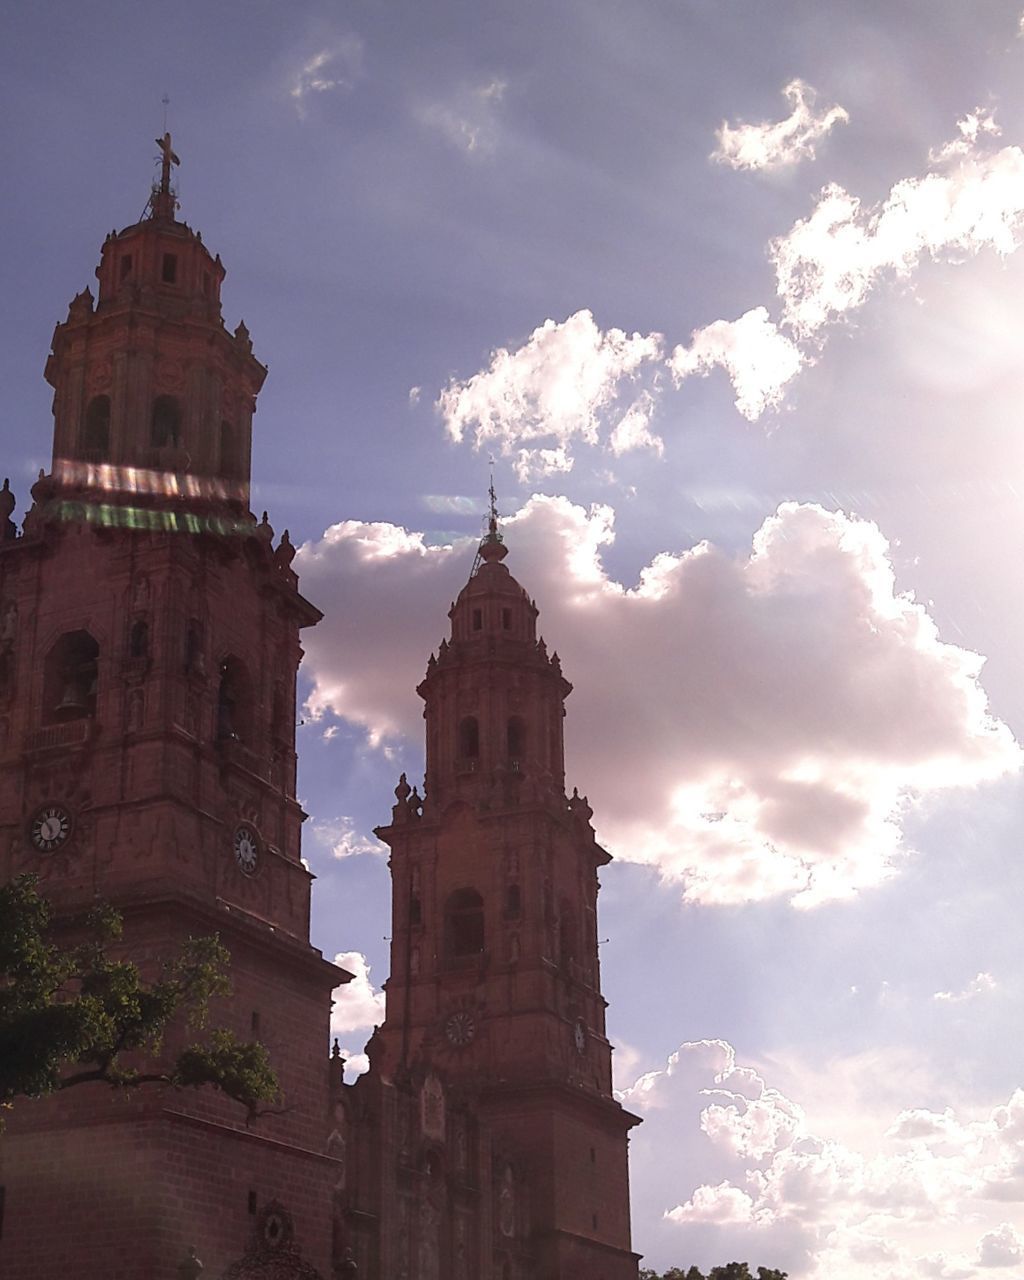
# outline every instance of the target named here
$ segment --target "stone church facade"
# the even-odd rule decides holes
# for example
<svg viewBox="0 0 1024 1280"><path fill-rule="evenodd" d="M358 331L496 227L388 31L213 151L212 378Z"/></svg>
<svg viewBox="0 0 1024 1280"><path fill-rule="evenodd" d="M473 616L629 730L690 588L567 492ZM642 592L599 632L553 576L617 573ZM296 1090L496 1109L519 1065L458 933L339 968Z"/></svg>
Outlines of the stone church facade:
<svg viewBox="0 0 1024 1280"><path fill-rule="evenodd" d="M326 1053L332 989L350 978L309 944L310 875L299 857L303 813L295 797L296 679L303 631L321 616L299 592L290 540L248 510L252 417L265 373L243 324L229 332L221 317L222 262L177 215L170 136L145 218L104 240L95 295L82 291L55 332L45 374L54 391L53 466L37 480L19 533L9 486L0 491L0 879L32 870L58 910L70 916L102 897L124 914L126 953L150 969L189 937L217 932L231 952L233 993L215 1020L268 1047L286 1105L247 1127L239 1106L210 1091L139 1090L127 1098L96 1084L15 1106L0 1144L0 1272L6 1280L237 1280L362 1277L379 1280L635 1280L638 1262L630 1244L627 1149L633 1118L614 1100L598 968L597 873L609 857L596 841L586 799L565 793L562 724L570 684L536 632L537 607L505 566L507 551L494 517L418 692L425 705L426 771L422 795L401 778L389 822L376 832L392 851L393 915L386 1019L369 1042L370 1072L346 1086L341 1060Z"/></svg>

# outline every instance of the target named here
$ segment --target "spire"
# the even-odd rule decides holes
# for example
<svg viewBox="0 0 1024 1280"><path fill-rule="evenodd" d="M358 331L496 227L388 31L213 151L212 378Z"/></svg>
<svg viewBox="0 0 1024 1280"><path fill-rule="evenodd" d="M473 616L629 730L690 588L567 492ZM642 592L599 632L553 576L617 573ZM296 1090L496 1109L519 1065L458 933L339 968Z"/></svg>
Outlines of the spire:
<svg viewBox="0 0 1024 1280"><path fill-rule="evenodd" d="M490 469L489 502L488 532L482 541L478 553L478 561L493 562L499 562L505 558L508 553L498 529L498 515L496 493L494 485L493 459L491 459Z"/></svg>
<svg viewBox="0 0 1024 1280"><path fill-rule="evenodd" d="M173 165L180 165L180 159L172 148L170 131L165 131L162 138L156 139L156 144L161 150L161 170L159 183L154 183L151 193L148 209L149 216L154 220L174 222L178 204L176 192L171 184L171 170Z"/></svg>

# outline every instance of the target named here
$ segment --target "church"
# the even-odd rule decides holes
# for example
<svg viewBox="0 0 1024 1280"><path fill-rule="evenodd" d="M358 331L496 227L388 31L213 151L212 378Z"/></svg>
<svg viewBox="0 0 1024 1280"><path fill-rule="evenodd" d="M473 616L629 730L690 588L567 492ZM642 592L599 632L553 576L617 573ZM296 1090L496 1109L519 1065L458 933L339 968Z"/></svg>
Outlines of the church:
<svg viewBox="0 0 1024 1280"><path fill-rule="evenodd" d="M311 876L299 854L303 812L296 798L296 682L303 632L322 616L300 593L291 540L249 511L253 411L266 374L244 325L226 328L220 307L225 266L179 217L168 134L144 219L105 237L93 291L78 292L55 331L44 375L54 391L52 468L38 477L19 528L9 485L0 490L0 878L33 872L58 911L71 914L102 898L123 913L125 953L149 971L190 937L217 934L231 953L232 996L214 1015L241 1038L268 1044L285 1105L248 1126L241 1106L210 1090L139 1089L126 1096L98 1083L15 1105L0 1143L0 1275L13 1280L637 1280L630 1234L627 1135L638 1121L614 1099L598 959L598 872L610 857L596 840L587 799L564 789L563 718L571 684L537 632L538 606L510 572L492 498L489 527L416 694L424 701L426 768L422 789L401 776L379 836L391 850L392 922L386 1017L367 1047L371 1069L350 1086L327 1046L332 991L350 978L309 943Z"/></svg>

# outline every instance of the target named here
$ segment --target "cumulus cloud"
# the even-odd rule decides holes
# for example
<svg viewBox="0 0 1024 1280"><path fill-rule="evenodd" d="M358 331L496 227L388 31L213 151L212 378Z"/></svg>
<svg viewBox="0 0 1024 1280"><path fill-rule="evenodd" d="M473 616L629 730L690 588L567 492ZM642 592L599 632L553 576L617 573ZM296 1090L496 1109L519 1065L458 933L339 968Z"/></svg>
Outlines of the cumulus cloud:
<svg viewBox="0 0 1024 1280"><path fill-rule="evenodd" d="M933 998L937 1001L951 1003L959 1003L972 999L977 996L995 990L998 985L993 976L986 972L979 972L964 989L958 992L946 991L936 992Z"/></svg>
<svg viewBox="0 0 1024 1280"><path fill-rule="evenodd" d="M300 117L306 116L309 97L339 90L350 90L354 85L361 71L364 47L360 37L350 34L326 46L307 59L293 76L289 91Z"/></svg>
<svg viewBox="0 0 1024 1280"><path fill-rule="evenodd" d="M749 420L756 420L766 409L775 407L781 402L785 388L806 361L796 344L786 337L770 319L766 307L757 307L734 321L717 321L693 333L689 347L676 346L668 363L677 384L694 374L705 376L716 366L724 367L732 382L738 411Z"/></svg>
<svg viewBox="0 0 1024 1280"><path fill-rule="evenodd" d="M367 1030L382 1023L385 1015L385 993L374 987L370 979L370 966L364 954L357 951L348 951L336 954L333 962L353 975L352 981L337 987L333 993L333 1008L331 1018L331 1030L333 1035L342 1036L355 1031Z"/></svg>
<svg viewBox="0 0 1024 1280"><path fill-rule="evenodd" d="M600 330L589 310L580 310L561 323L548 319L514 352L505 347L492 352L488 368L462 382L452 379L436 402L449 436L457 442L470 435L477 447L493 443L504 456L517 456L517 470L522 478L539 462L542 474L571 468L570 446L575 438L594 445L606 430L616 436L617 451L655 443L646 433L653 402L639 398L624 406L621 401L643 368L661 357L661 335L627 334L620 329Z"/></svg>
<svg viewBox="0 0 1024 1280"><path fill-rule="evenodd" d="M785 895L802 907L846 896L885 880L899 863L903 811L916 797L993 779L1019 767L1020 752L1007 727L991 717L979 680L982 658L941 639L925 607L897 590L885 540L876 525L813 505L786 504L764 522L747 554L730 556L708 544L656 556L631 587L609 577L601 555L614 536L613 511L539 496L505 524L510 569L540 603L544 630L576 686L566 723L570 784L578 780L596 798L598 832L616 856L650 864L679 885L688 901L727 904ZM328 708L364 728L374 744L400 734L418 745L423 726L414 690L431 648L446 634L445 611L469 573L474 544L428 546L422 536L390 525L350 521L334 526L296 558L304 589L325 608L327 619L309 636L307 661L313 712ZM615 725L620 751L608 751L607 726Z"/></svg>
<svg viewBox="0 0 1024 1280"><path fill-rule="evenodd" d="M665 1217L678 1223L697 1222L708 1222L718 1224L750 1223L753 1216L753 1201L749 1195L725 1181L713 1187L704 1185L697 1188L687 1202L666 1211Z"/></svg>
<svg viewBox="0 0 1024 1280"><path fill-rule="evenodd" d="M1024 151L1013 145L989 152L983 145L999 133L988 116L976 112L959 123L960 138L936 153L937 167L926 175L898 181L879 205L864 207L860 200L835 183L825 187L811 214L770 245L785 321L799 338L809 337L862 305L881 278L907 278L925 256L972 255L988 247L1005 256L1019 247L1024 216Z"/></svg>
<svg viewBox="0 0 1024 1280"><path fill-rule="evenodd" d="M978 1243L977 1261L981 1267L997 1267L1014 1266L1024 1261L1024 1241L1010 1224L1002 1223L995 1229L982 1236Z"/></svg>
<svg viewBox="0 0 1024 1280"><path fill-rule="evenodd" d="M752 124L723 122L717 133L718 146L710 158L738 170L769 170L794 165L803 159L814 159L816 145L837 124L849 122L849 115L840 105L815 111L816 91L799 77L786 85L782 92L791 108L791 114L781 121Z"/></svg>
<svg viewBox="0 0 1024 1280"><path fill-rule="evenodd" d="M508 87L507 82L498 76L482 83L463 87L447 100L421 103L416 112L419 122L443 138L448 143L469 156L479 157L491 154L496 148L498 136L498 120L497 111Z"/></svg>
<svg viewBox="0 0 1024 1280"><path fill-rule="evenodd" d="M994 1217L986 1182L993 1168L1009 1169L1024 1158L1024 1132L1018 1128L1022 1096L1018 1091L1007 1105L978 1120L911 1109L903 1113L885 1134L859 1126L857 1146L812 1130L801 1107L749 1068L738 1067L732 1047L724 1041L700 1041L681 1045L661 1070L648 1073L619 1095L625 1106L652 1121L639 1129L633 1141L633 1172L640 1229L664 1251L700 1262L702 1253L714 1257L722 1241L737 1254L766 1258L803 1279L906 1280L918 1275L964 1280L973 1273L972 1260L985 1267L1019 1264L1023 1244L1014 1230ZM766 1124L755 1113L774 1110L782 1122ZM935 1132L954 1133L956 1142L938 1145ZM910 1124L910 1119L931 1116L935 1124Z"/></svg>

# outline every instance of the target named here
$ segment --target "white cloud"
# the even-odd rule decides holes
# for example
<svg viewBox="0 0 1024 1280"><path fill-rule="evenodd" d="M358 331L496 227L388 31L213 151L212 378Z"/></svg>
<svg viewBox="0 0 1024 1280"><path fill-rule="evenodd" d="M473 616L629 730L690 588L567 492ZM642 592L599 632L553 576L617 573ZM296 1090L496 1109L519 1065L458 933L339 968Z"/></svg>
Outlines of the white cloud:
<svg viewBox="0 0 1024 1280"><path fill-rule="evenodd" d="M895 182L885 200L869 206L837 184L825 186L809 214L768 245L783 313L774 321L765 306L753 307L735 320L716 320L693 332L689 345L677 344L666 362L677 386L686 379L722 367L731 379L738 411L751 421L779 406L800 370L813 362L806 345L823 346L828 328L863 306L884 279L908 279L926 257L955 261L989 248L1004 256L1018 249L1024 228L1024 151L1014 146L994 147L1000 132L990 111L978 107L957 122L957 138L930 152L930 171ZM515 461L521 480L571 469L573 440L607 447L616 454L641 446L661 453L663 441L651 428L658 394L663 335L599 330L587 309L559 323L549 319L516 350L502 348L492 353L489 366L463 382L453 378L436 401L449 435L458 442L470 436L477 447L490 440ZM633 385L645 374L650 382L636 395ZM623 409L623 393L629 388L632 404Z"/></svg>
<svg viewBox="0 0 1024 1280"><path fill-rule="evenodd" d="M509 85L501 77L493 77L486 82L462 88L448 100L423 103L417 108L416 114L421 123L438 134L451 145L468 155L478 157L491 154L496 148L498 137L498 123L497 110Z"/></svg>
<svg viewBox="0 0 1024 1280"><path fill-rule="evenodd" d="M649 1072L620 1096L626 1107L651 1120L638 1130L631 1146L638 1228L659 1251L702 1263L701 1254L714 1256L724 1243L735 1256L753 1255L806 1280L910 1280L916 1276L963 1280L974 1273L973 1254L982 1266L1013 1266L1021 1261L1022 1241L1000 1218L985 1185L991 1168L1009 1169L1024 1158L1021 1093L980 1120L961 1118L951 1109L939 1115L914 1109L903 1112L887 1133L860 1117L851 1142L813 1131L801 1107L748 1068L737 1068L733 1048L721 1040L683 1044L660 1071ZM785 1123L764 1125L753 1116L766 1100ZM821 1066L823 1083L843 1066L829 1063ZM936 1122L914 1128L907 1118L929 1116ZM955 1134L955 1142L937 1143L936 1131ZM907 1091L915 1086L902 1076L890 1083ZM754 1099L733 1088L738 1076ZM730 1095L731 1101L707 1103L707 1097Z"/></svg>
<svg viewBox="0 0 1024 1280"><path fill-rule="evenodd" d="M516 455L519 477L570 470L572 463L570 449L574 438L594 445L609 430L616 441L616 452L642 445L657 447L647 428L653 407L651 396L635 398L624 410L619 398L629 390L642 369L661 358L661 335L599 330L590 311L582 309L561 323L548 319L515 352L503 347L492 353L488 368L463 382L452 380L436 402L450 437L459 442L470 434L477 448L494 443L504 456Z"/></svg>
<svg viewBox="0 0 1024 1280"><path fill-rule="evenodd" d="M717 321L693 333L689 347L676 346L668 363L677 384L692 374L708 375L715 366L723 367L731 379L736 396L736 407L747 420L756 420L766 409L775 407L781 402L785 388L806 361L799 349L769 318L766 307L756 307L734 321Z"/></svg>
<svg viewBox="0 0 1024 1280"><path fill-rule="evenodd" d="M793 110L783 121L731 125L724 121L717 133L718 147L710 158L738 170L773 169L793 165L804 159L814 159L816 145L836 124L849 122L849 114L839 105L815 112L816 91L802 79L794 79L781 91Z"/></svg>
<svg viewBox="0 0 1024 1280"><path fill-rule="evenodd" d="M351 981L336 988L333 994L333 1008L331 1018L331 1032L338 1037L358 1030L367 1030L382 1023L385 1015L385 993L374 987L370 979L370 966L365 956L356 950L336 954L333 962L354 975Z"/></svg>
<svg viewBox="0 0 1024 1280"><path fill-rule="evenodd" d="M988 1232L978 1240L977 1264L984 1267L997 1267L1014 1266L1024 1261L1024 1241L1010 1224L1002 1223L995 1229Z"/></svg>
<svg viewBox="0 0 1024 1280"><path fill-rule="evenodd" d="M988 247L1005 256L1019 248L1024 209L1024 153L1015 145L987 152L982 145L998 133L990 117L977 113L960 122L960 139L936 153L939 168L920 177L899 180L882 203L865 208L859 199L834 183L825 187L811 214L771 244L770 251L777 275L778 292L784 303L784 320L799 337L808 337L862 305L881 277L908 278L924 256L970 255Z"/></svg>
<svg viewBox="0 0 1024 1280"><path fill-rule="evenodd" d="M933 998L938 1001L952 1003L960 1003L996 989L998 985L993 976L986 972L979 972L964 989L958 992L944 991L936 992Z"/></svg>
<svg viewBox="0 0 1024 1280"><path fill-rule="evenodd" d="M536 497L504 525L512 571L541 605L543 627L575 685L567 722L570 785L579 779L594 798L599 835L617 856L650 864L679 884L688 901L726 904L785 895L802 907L847 896L888 878L899 865L904 808L917 797L995 779L1020 766L1020 752L1007 727L991 717L978 679L983 659L941 639L925 607L896 590L887 544L876 525L811 505L786 504L760 527L748 555L729 556L709 545L656 556L631 589L607 576L601 552L613 539L613 513L605 506L586 511L565 499ZM399 734L419 745L423 726L414 692L430 650L446 635L445 610L469 573L474 545L428 546L422 536L390 525L348 522L334 526L296 558L304 589L328 614L306 643L314 713L326 708L364 727L374 744ZM607 725L615 725L619 750L608 751Z"/></svg>
<svg viewBox="0 0 1024 1280"><path fill-rule="evenodd" d="M708 1222L718 1224L750 1223L753 1216L753 1201L749 1195L725 1182L714 1186L702 1185L695 1190L689 1200L666 1211L665 1217L678 1223L697 1222Z"/></svg>
<svg viewBox="0 0 1024 1280"><path fill-rule="evenodd" d="M384 845L374 838L369 837L358 831L352 818L347 815L334 819L318 819L311 824L310 833L313 839L322 846L328 848L333 856L340 859L363 854L385 855L387 851Z"/></svg>
<svg viewBox="0 0 1024 1280"><path fill-rule="evenodd" d="M306 60L293 77L288 91L301 118L307 113L307 102L310 96L341 90L351 90L361 72L364 48L362 40L354 34L350 34L324 47Z"/></svg>
<svg viewBox="0 0 1024 1280"><path fill-rule="evenodd" d="M660 456L664 449L663 441L650 430L650 421L655 408L655 400L651 393L645 389L630 407L615 427L608 440L609 449L617 456L633 450L647 448L652 450Z"/></svg>

